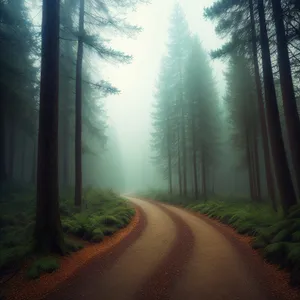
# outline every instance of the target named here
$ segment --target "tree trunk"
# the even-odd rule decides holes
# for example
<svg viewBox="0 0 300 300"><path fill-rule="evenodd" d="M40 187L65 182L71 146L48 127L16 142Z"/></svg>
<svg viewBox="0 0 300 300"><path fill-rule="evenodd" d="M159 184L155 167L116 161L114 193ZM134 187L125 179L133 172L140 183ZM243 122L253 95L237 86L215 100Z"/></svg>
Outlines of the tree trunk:
<svg viewBox="0 0 300 300"><path fill-rule="evenodd" d="M70 132L69 127L69 120L67 116L66 115L63 121L63 186L64 188L68 187L69 183L69 162L70 158L69 153L69 136ZM65 114L67 114L66 112L65 110Z"/></svg>
<svg viewBox="0 0 300 300"><path fill-rule="evenodd" d="M187 196L187 168L186 149L186 140L185 123L184 112L184 108L182 107L181 117L181 121L182 139L182 145L183 163L182 161L183 169L183 195L186 196ZM183 106L183 99L181 105ZM181 96L182 98L184 97L182 96Z"/></svg>
<svg viewBox="0 0 300 300"><path fill-rule="evenodd" d="M262 53L263 71L266 107L268 126L270 133L271 147L275 169L276 178L283 208L286 214L291 206L297 203L296 196L289 169L285 150L284 146L279 114L274 83L270 54L266 23L265 17L264 4L263 0L258 0L258 6L260 29L260 38Z"/></svg>
<svg viewBox="0 0 300 300"><path fill-rule="evenodd" d="M194 193L195 199L198 199L198 178L197 169L198 165L197 162L197 158L196 139L196 135L195 124L194 115L192 114L191 126L193 127L191 128L192 134L192 142L193 160L193 170L194 188Z"/></svg>
<svg viewBox="0 0 300 300"><path fill-rule="evenodd" d="M177 144L178 162L178 178L179 190L179 194L182 195L182 182L181 165L181 160L180 143L180 134L179 130L181 129L178 128L177 136L178 140Z"/></svg>
<svg viewBox="0 0 300 300"><path fill-rule="evenodd" d="M26 174L25 176L26 165L25 156L26 158L27 141L26 136L27 135L23 134L22 147L21 152L22 150L21 157L21 168L20 177L22 182L26 182Z"/></svg>
<svg viewBox="0 0 300 300"><path fill-rule="evenodd" d="M246 146L247 162L248 168L249 182L250 194L251 200L255 200L255 184L253 170L253 165L252 161L251 152L250 141L249 134L247 131L246 136Z"/></svg>
<svg viewBox="0 0 300 300"><path fill-rule="evenodd" d="M260 201L261 201L261 190L260 173L260 167L258 150L258 146L257 137L255 136L252 138L254 139L253 144L254 164L256 183L256 190L257 200Z"/></svg>
<svg viewBox="0 0 300 300"><path fill-rule="evenodd" d="M15 157L15 149L16 151L15 142L15 135L16 131L15 124L15 118L14 113L11 113L10 123L10 127L9 146L9 150L10 154L9 159L9 178L10 180L14 180L14 171L15 165L14 167Z"/></svg>
<svg viewBox="0 0 300 300"><path fill-rule="evenodd" d="M283 9L282 11L281 0L272 0L272 4L276 31L278 60L280 79L281 88L283 105L285 117L287 133L295 175L298 193L300 192L300 122L298 113L296 100L292 77L290 61L289 57L287 40L285 31Z"/></svg>
<svg viewBox="0 0 300 300"><path fill-rule="evenodd" d="M171 145L171 141L170 137L171 133L170 128L170 121L168 117L167 124L167 134L168 142L167 140L168 147L168 173L169 189L169 193L171 194L173 193L172 180L172 168Z"/></svg>
<svg viewBox="0 0 300 300"><path fill-rule="evenodd" d="M36 166L37 168L36 159L37 161L36 154L37 147L36 143L36 139L34 138L33 138L33 148L32 159L32 163L31 180L31 184L33 184L33 186L36 182Z"/></svg>
<svg viewBox="0 0 300 300"><path fill-rule="evenodd" d="M207 199L207 195L206 178L206 163L205 159L206 159L203 148L202 151L202 191L205 202Z"/></svg>
<svg viewBox="0 0 300 300"><path fill-rule="evenodd" d="M6 160L6 153L5 149L6 141L5 122L5 111L3 94L0 90L1 95L0 93L0 189L2 185L6 180L7 179L6 166L5 162Z"/></svg>
<svg viewBox="0 0 300 300"><path fill-rule="evenodd" d="M76 76L76 97L75 101L76 105L75 143L75 205L79 207L81 206L82 198L82 75L83 53L83 46L84 24L84 16L85 0L80 0L79 21L79 27L78 48L77 53Z"/></svg>
<svg viewBox="0 0 300 300"><path fill-rule="evenodd" d="M275 199L274 179L273 178L270 158L269 142L265 111L263 97L261 82L260 77L258 60L257 47L256 41L257 37L256 33L254 15L253 1L249 0L250 18L251 22L252 44L252 49L254 69L255 79L257 94L257 99L259 111L260 122L262 138L264 158L264 162L266 175L266 179L269 198L272 200L273 207L276 212L277 210Z"/></svg>
<svg viewBox="0 0 300 300"><path fill-rule="evenodd" d="M212 193L214 196L215 192L215 171L213 167L212 172Z"/></svg>
<svg viewBox="0 0 300 300"><path fill-rule="evenodd" d="M59 81L59 27L60 21L59 16L60 4L60 0L43 0L42 35L41 75L40 90L39 130L38 139L38 156L37 179L36 210L35 239L35 247L37 251L45 253L53 252L60 253L64 253L64 242L59 211L59 203L58 199L59 195L58 172L58 113Z"/></svg>

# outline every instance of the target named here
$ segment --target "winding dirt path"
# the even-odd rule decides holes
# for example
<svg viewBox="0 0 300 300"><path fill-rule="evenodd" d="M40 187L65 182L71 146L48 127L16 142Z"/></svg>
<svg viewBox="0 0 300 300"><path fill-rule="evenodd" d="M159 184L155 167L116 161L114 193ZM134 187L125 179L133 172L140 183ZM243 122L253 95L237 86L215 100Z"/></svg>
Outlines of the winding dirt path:
<svg viewBox="0 0 300 300"><path fill-rule="evenodd" d="M53 292L41 299L52 300L77 300L81 299L94 300L154 300L158 299L165 300L261 300L284 299L270 293L270 287L265 283L271 281L265 277L263 261L248 255L216 226L205 219L179 208L150 201L128 198L132 202L140 209L142 219L137 228L106 254L95 258L77 271L75 275L64 282Z"/></svg>

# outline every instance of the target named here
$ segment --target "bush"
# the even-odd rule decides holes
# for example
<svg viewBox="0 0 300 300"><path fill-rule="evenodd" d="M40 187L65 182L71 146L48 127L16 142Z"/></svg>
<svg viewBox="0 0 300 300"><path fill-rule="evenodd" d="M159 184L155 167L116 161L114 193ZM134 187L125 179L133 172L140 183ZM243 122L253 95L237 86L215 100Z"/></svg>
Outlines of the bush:
<svg viewBox="0 0 300 300"><path fill-rule="evenodd" d="M62 226L65 233L69 233L89 241L95 242L103 239L102 235L111 235L119 229L122 228L128 224L135 213L135 210L124 200L120 198L110 190L106 191L99 191L88 189L85 193L86 200L88 208L85 211L68 216L64 216L62 220Z"/></svg>
<svg viewBox="0 0 300 300"><path fill-rule="evenodd" d="M52 257L41 257L33 262L27 271L27 275L30 279L34 279L39 278L41 274L46 273L51 273L58 269L59 267L59 265L58 260Z"/></svg>
<svg viewBox="0 0 300 300"><path fill-rule="evenodd" d="M104 233L103 232L100 228L97 228L93 230L93 234L91 240L93 242L100 242L102 241L104 237Z"/></svg>

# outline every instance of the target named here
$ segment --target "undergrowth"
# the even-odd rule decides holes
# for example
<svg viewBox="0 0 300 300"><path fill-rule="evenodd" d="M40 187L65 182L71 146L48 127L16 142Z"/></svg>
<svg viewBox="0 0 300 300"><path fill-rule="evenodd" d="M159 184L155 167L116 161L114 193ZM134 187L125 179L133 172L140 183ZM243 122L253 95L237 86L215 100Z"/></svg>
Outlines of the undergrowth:
<svg viewBox="0 0 300 300"><path fill-rule="evenodd" d="M130 205L111 190L98 190L87 187L84 191L84 196L83 207L80 213L73 203L73 199L70 191L66 191L61 195L60 204L60 211L63 230L65 234L66 248L66 253L70 253L83 248L83 243L76 241L73 236L92 242L101 242L105 236L112 234L129 223L135 212L135 211ZM50 265L49 261L54 261L48 257L37 259L32 250L33 241L32 241L35 217L35 194L33 189L23 189L17 191L13 190L0 200L0 276L10 272L22 266L24 259L34 260L36 262L30 266L28 272L28 278L34 278L43 272L54 271L54 263Z"/></svg>

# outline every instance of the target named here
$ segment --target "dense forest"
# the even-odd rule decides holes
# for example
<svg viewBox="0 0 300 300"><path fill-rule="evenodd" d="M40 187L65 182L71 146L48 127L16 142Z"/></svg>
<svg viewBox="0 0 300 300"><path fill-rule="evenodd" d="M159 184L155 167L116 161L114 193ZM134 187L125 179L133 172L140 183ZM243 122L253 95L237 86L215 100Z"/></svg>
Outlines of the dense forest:
<svg viewBox="0 0 300 300"><path fill-rule="evenodd" d="M300 2L296 0L213 0L200 17L212 22L223 46L208 53L200 36L193 31L181 5L175 0L169 19L168 35L153 89L153 107L149 114L151 121L151 132L144 132L131 141L132 149L122 150L122 136L111 120L106 105L109 97L121 94L117 82L111 82L105 71L104 64L118 65L131 63L134 57L112 46L112 39L119 36L128 38L137 37L143 28L128 21L127 15L142 4L152 4L145 0L45 0L41 1L9 0L0 2L0 284L10 281L23 267L27 279L35 279L45 272L51 273L58 269L62 256L81 250L92 251L94 256L108 245L135 246L134 241L144 234L150 243L163 238L164 230L170 230L165 237L166 244L175 231L177 252L188 253L207 232L212 232L213 240L219 237L206 225L192 224L192 214L186 216L187 210L195 211L233 227L239 233L251 237L249 244L269 261L290 271L290 284L300 286L300 123ZM225 94L220 93L212 64L213 60L222 60L227 67L222 71L226 85ZM145 252L144 261L152 248L147 246L146 250L133 252L138 257ZM132 232L133 237L122 243L122 237ZM168 276L176 272L162 264ZM126 111L126 104L118 103L120 110ZM121 196L125 192L141 199ZM98 242L104 247L90 249ZM5 288L8 295L12 290L9 284ZM116 253L126 253L124 249L117 248ZM177 256L173 267L182 261ZM163 225L172 221L176 226Z"/></svg>
<svg viewBox="0 0 300 300"><path fill-rule="evenodd" d="M105 3L96 0L64 1L45 1L41 4L21 0L0 2L0 37L1 45L0 98L1 112L0 175L1 201L4 210L1 219L2 226L15 225L22 226L21 221L10 221L8 205L15 205L16 213L23 212L24 207L31 207L30 216L27 211L25 223L32 221L29 232L33 234L33 248L38 252L46 253L50 252L65 253L65 246L59 209L63 205L61 199L68 198L68 205L73 205L78 213L86 204L86 192L96 188L113 189L117 192L123 191L124 185L121 156L115 129L108 124L104 100L109 95L121 92L98 73L93 73L92 62L127 63L131 62L131 56L112 48L106 36L112 32L116 35L131 36L141 29L124 21L124 15L138 3L134 1L112 1ZM7 245L5 241L9 230L4 228L1 237L4 249ZM6 250L1 266L5 265L8 252ZM42 23L35 20L42 15ZM19 246L17 242L9 242L14 246ZM26 194L31 201L25 202Z"/></svg>
<svg viewBox="0 0 300 300"><path fill-rule="evenodd" d="M214 21L217 33L226 40L224 46L207 55L199 39L191 34L183 12L179 6L174 9L170 23L168 50L162 61L156 92L156 102L153 115L154 132L152 138L153 149L156 153L155 160L167 180L170 194L188 195L198 199L201 195L206 199L209 194L220 193L247 195L254 201L269 199L274 209L279 205L286 211L297 202L299 187L298 175L300 152L297 147L300 125L297 107L300 103L300 88L299 65L300 61L299 42L299 5L294 1L272 1L275 3L254 3L250 1L218 1L205 10L205 17ZM228 64L225 76L227 86L225 95L220 100L210 65L210 58L225 60Z"/></svg>

